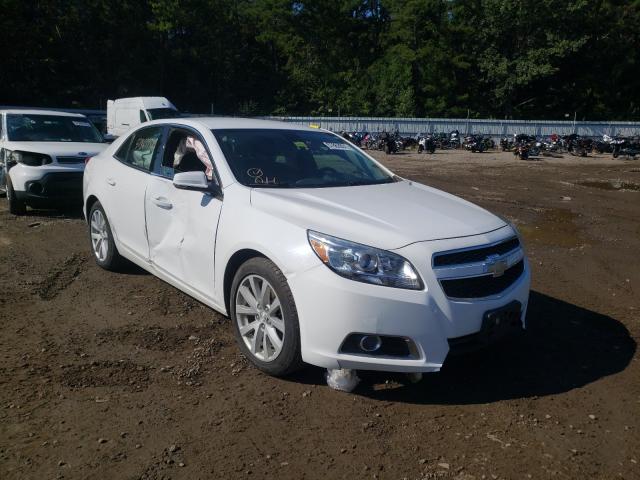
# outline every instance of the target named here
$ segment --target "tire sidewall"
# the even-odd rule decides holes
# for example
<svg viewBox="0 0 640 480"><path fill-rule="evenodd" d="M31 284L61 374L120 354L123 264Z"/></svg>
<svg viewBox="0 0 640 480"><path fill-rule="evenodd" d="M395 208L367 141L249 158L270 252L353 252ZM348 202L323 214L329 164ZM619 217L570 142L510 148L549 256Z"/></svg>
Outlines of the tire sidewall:
<svg viewBox="0 0 640 480"><path fill-rule="evenodd" d="M116 260L117 251L109 221L103 208L99 201L96 201L91 207L89 215L89 238L92 254L97 264L101 267L108 270L113 270L116 266ZM91 237L91 223L93 215L96 210L100 210L105 220L108 236L108 250L106 258L102 261L96 256L93 246L93 243Z"/></svg>
<svg viewBox="0 0 640 480"><path fill-rule="evenodd" d="M285 277L274 263L263 257L256 257L245 262L238 270L233 280L229 302L231 319L236 340L243 354L260 370L275 376L283 376L298 370L302 364L300 350L300 332L297 311L293 297ZM268 362L262 361L254 356L247 347L239 330L235 309L237 291L243 280L250 275L258 275L266 279L272 287L279 298L284 319L285 331L283 346L279 355L275 360Z"/></svg>
<svg viewBox="0 0 640 480"><path fill-rule="evenodd" d="M7 172L7 174L5 178L6 194L10 213L16 215L22 215L26 214L26 204L18 199L14 189L13 188L11 180Z"/></svg>

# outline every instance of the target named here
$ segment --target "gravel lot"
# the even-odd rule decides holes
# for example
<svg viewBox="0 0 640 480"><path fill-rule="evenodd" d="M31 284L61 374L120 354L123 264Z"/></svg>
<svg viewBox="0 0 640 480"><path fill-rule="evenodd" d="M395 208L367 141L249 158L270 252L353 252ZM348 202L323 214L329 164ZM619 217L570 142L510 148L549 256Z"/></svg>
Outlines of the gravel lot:
<svg viewBox="0 0 640 480"><path fill-rule="evenodd" d="M640 366L636 352L640 329L640 161L613 160L609 155L518 161L509 153L437 152L433 155L375 155L402 176L452 192L510 218L521 227L533 268L533 284L526 336L474 355L449 359L441 373L428 375L417 385L409 385L401 375L363 374L363 382L352 395L329 390L320 369L309 368L294 378L277 380L256 372L237 352L228 320L138 268L117 275L97 268L90 254L87 230L78 213L34 212L17 219L7 213L5 200L0 202L0 475L1 479L83 478L92 479L119 478L323 478L582 479L640 478Z"/></svg>

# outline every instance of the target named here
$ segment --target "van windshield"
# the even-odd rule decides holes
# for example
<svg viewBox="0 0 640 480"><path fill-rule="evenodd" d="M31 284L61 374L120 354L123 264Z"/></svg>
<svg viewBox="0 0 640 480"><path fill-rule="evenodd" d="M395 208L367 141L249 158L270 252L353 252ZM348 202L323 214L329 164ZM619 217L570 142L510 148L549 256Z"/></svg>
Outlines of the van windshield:
<svg viewBox="0 0 640 480"><path fill-rule="evenodd" d="M13 141L58 142L102 143L103 139L101 135L95 127L87 118L57 115L31 114L7 114L7 128L8 140Z"/></svg>
<svg viewBox="0 0 640 480"><path fill-rule="evenodd" d="M153 109L148 109L146 110L150 118L150 120L154 120L170 118L176 118L180 117L180 113L176 110L171 108L157 108Z"/></svg>
<svg viewBox="0 0 640 480"><path fill-rule="evenodd" d="M222 129L212 130L237 180L246 186L266 188L314 188L382 184L396 181L394 177L348 142L335 135L319 131L266 129Z"/></svg>

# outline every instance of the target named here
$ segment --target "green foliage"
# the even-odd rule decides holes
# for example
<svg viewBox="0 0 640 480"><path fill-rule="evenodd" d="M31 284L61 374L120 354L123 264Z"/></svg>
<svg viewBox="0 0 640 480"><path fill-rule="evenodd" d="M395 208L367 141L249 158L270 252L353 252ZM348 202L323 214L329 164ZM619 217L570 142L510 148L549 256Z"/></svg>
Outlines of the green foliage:
<svg viewBox="0 0 640 480"><path fill-rule="evenodd" d="M330 0L316 1L262 0L42 0L35 2L0 0L0 38L0 104L104 108L107 98L142 95L165 95L185 111L243 115L282 114L461 117L563 118L568 114L588 119L637 119L640 115L640 0Z"/></svg>

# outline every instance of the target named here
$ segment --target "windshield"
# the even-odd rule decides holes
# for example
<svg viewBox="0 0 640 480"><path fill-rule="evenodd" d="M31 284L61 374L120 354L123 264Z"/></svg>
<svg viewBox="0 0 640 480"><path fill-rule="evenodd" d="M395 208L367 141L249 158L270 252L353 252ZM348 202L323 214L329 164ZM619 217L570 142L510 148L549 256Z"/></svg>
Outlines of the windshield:
<svg viewBox="0 0 640 480"><path fill-rule="evenodd" d="M212 131L216 138L237 180L244 185L253 187L274 188L303 188L377 184L395 182L394 178L345 140L329 133L318 131L259 129L223 129Z"/></svg>
<svg viewBox="0 0 640 480"><path fill-rule="evenodd" d="M55 115L27 114L7 114L7 129L8 139L12 141L57 142L72 142L101 143L103 140L100 134L91 122L83 117L78 117Z"/></svg>
<svg viewBox="0 0 640 480"><path fill-rule="evenodd" d="M180 117L180 113L176 110L171 108L156 108L154 109L148 109L146 110L151 120L155 120L169 118L176 118Z"/></svg>

